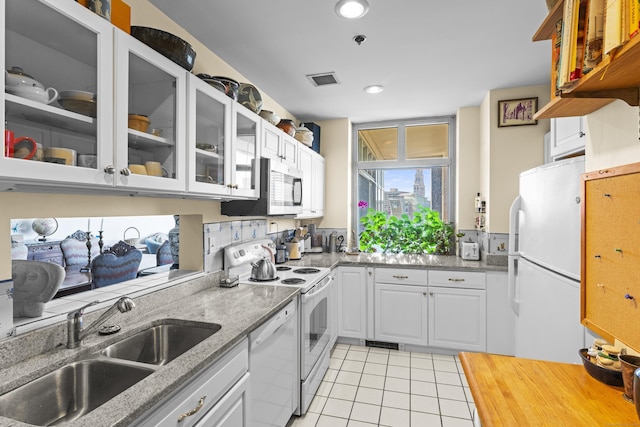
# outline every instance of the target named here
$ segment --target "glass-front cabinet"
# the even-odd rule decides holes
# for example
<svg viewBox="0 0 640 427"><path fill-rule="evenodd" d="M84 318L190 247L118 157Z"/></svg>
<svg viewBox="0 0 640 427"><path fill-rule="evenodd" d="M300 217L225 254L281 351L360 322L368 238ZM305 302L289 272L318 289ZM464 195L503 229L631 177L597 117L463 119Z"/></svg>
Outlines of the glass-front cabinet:
<svg viewBox="0 0 640 427"><path fill-rule="evenodd" d="M230 175L227 181L227 185L231 190L231 195L235 198L258 198L259 194L260 156L259 148L260 144L262 120L259 116L243 106L237 103L233 103L232 125L233 137L231 153L231 166L227 169Z"/></svg>
<svg viewBox="0 0 640 427"><path fill-rule="evenodd" d="M51 183L63 186L113 186L113 179L102 171L103 166L112 163L113 149L113 25L75 2L56 0L11 0L0 3L4 9L0 15L1 35L4 54L0 61L5 71L4 101L0 107L4 120L4 141L0 164L0 179L6 183Z"/></svg>
<svg viewBox="0 0 640 427"><path fill-rule="evenodd" d="M116 46L116 94L115 98L116 144L114 173L116 177L116 185L156 192L178 192L186 190L186 88L187 72L173 62L136 39L121 31L117 31Z"/></svg>
<svg viewBox="0 0 640 427"><path fill-rule="evenodd" d="M229 177L225 173L225 163L230 163L231 151L231 98L193 75L188 76L188 128L187 137L188 173L187 186L189 193L198 193L208 195L229 195L231 190L227 185Z"/></svg>

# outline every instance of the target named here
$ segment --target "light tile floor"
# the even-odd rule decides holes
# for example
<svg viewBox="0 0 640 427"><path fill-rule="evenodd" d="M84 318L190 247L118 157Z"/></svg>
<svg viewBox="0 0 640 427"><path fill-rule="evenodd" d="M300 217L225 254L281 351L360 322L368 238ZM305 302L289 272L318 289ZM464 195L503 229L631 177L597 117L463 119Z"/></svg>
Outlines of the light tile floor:
<svg viewBox="0 0 640 427"><path fill-rule="evenodd" d="M330 366L308 411L303 417L294 417L288 422L288 427L369 427L374 426L407 427L472 427L471 416L474 406L470 391L459 360L456 356L401 351L342 344L337 344L331 354Z"/></svg>

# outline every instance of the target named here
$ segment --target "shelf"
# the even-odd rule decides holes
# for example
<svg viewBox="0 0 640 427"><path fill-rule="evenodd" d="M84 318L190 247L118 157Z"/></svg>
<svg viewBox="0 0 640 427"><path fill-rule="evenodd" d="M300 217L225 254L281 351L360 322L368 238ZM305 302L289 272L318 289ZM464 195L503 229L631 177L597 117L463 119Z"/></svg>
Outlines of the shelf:
<svg viewBox="0 0 640 427"><path fill-rule="evenodd" d="M129 147L134 148L142 148L146 149L151 148L168 148L174 146L173 141L167 139L167 138L155 136L151 134L131 129L128 129L128 133Z"/></svg>
<svg viewBox="0 0 640 427"><path fill-rule="evenodd" d="M7 117L19 118L53 127L72 131L90 136L95 137L96 133L96 119L46 104L34 101L11 94L5 92L5 112Z"/></svg>
<svg viewBox="0 0 640 427"><path fill-rule="evenodd" d="M559 0L549 13L541 25L532 38L533 41L551 40L552 36L555 31L556 22L562 18L564 5L564 1Z"/></svg>
<svg viewBox="0 0 640 427"><path fill-rule="evenodd" d="M217 153L212 152L196 148L196 154L201 156L206 157L218 159L220 158L220 155Z"/></svg>
<svg viewBox="0 0 640 427"><path fill-rule="evenodd" d="M637 106L639 102L640 74L637 70L640 60L640 36L635 36L624 45L615 50L613 55L606 55L601 62L589 73L584 76L572 87L562 92L560 97L553 100L539 111L533 118L539 119L559 117L580 116L593 112L617 99L621 99L633 106ZM541 27L533 38L544 33ZM552 20L548 16L544 23Z"/></svg>

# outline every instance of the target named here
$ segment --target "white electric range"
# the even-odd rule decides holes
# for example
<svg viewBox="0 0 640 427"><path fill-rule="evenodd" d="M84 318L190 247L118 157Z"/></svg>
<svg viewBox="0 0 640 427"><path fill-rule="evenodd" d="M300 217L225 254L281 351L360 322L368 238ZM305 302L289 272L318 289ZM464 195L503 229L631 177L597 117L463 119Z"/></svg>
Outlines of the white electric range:
<svg viewBox="0 0 640 427"><path fill-rule="evenodd" d="M238 275L240 284L253 285L258 284L263 285L294 286L300 289L299 345L300 349L300 403L296 415L302 415L306 412L329 366L329 356L330 327L329 323L330 293L330 269L325 267L301 267L289 266L285 264L276 266L277 277L271 280L256 281L251 278L252 263L264 258L271 258L275 250L275 244L269 239L258 239L251 241L233 245L225 248L225 272L228 278Z"/></svg>

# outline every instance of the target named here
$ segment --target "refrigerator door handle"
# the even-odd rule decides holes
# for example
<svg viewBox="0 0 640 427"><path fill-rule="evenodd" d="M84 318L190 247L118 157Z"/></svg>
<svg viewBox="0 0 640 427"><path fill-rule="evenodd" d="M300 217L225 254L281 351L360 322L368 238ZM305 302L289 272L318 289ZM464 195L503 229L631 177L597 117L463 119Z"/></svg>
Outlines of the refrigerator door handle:
<svg viewBox="0 0 640 427"><path fill-rule="evenodd" d="M517 280L518 266L519 256L515 255L508 255L508 299L511 307L516 316L519 315L519 307L520 303L519 298L519 292L517 292Z"/></svg>
<svg viewBox="0 0 640 427"><path fill-rule="evenodd" d="M509 225L509 245L508 268L508 298L513 312L517 315L519 314L519 300L517 290L517 282L516 282L518 266L519 254L518 241L519 221L521 209L521 197L519 194L514 200L510 208Z"/></svg>
<svg viewBox="0 0 640 427"><path fill-rule="evenodd" d="M509 221L509 254L519 254L518 242L519 220L519 216L521 209L521 197L519 194L514 200L510 208Z"/></svg>

